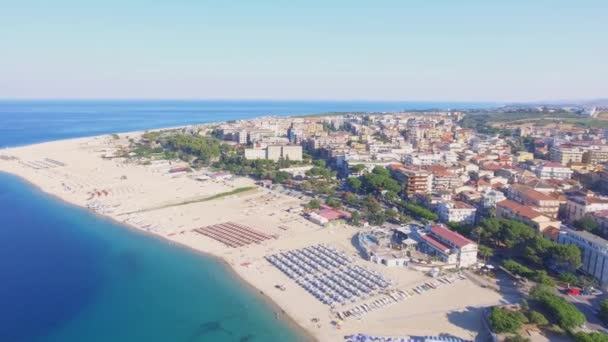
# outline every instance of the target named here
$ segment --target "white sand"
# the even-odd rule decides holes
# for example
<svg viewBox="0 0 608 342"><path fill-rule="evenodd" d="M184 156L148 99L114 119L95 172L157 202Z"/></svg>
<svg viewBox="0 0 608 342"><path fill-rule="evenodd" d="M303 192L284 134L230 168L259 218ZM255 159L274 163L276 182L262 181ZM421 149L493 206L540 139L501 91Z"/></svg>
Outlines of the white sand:
<svg viewBox="0 0 608 342"><path fill-rule="evenodd" d="M498 304L502 299L500 295L490 290L481 288L466 280L411 298L389 307L369 313L360 320L347 318L338 330L329 323L335 318L328 307L317 300L264 259L265 255L321 243L328 243L353 255L355 250L350 241L355 227L322 228L287 210L301 205L301 200L261 189L209 201L159 208L180 202L199 199L241 187L255 185L251 179L239 178L224 182L209 181L199 182L186 175L174 178L164 172L171 166L144 166L100 158L103 154L110 155L120 142L125 143L126 136L134 137L140 133L126 133L118 140L105 136L60 141L2 150L0 156L15 156L17 160L0 159L0 170L20 176L49 193L71 203L81 206L94 205L102 214L140 229L223 259L246 281L269 297L303 328L321 341L341 341L344 335L359 333L383 335L430 335L448 333L464 338L474 338L481 326L479 307ZM234 249L190 230L199 227L228 221L236 222L279 237L261 244ZM413 270L386 268L357 258L359 263L383 273L395 283L397 288L406 289L430 279L423 274ZM55 167L44 159L49 158L67 164ZM276 284L285 285L286 291L275 289ZM310 321L315 317L321 319L317 324Z"/></svg>

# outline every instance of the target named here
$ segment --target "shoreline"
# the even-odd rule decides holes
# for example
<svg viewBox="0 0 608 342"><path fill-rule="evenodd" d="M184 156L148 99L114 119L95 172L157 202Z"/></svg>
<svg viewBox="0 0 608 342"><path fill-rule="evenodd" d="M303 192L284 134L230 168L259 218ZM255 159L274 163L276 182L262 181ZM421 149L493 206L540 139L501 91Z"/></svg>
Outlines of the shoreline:
<svg viewBox="0 0 608 342"><path fill-rule="evenodd" d="M248 177L210 178L204 181L197 180L198 173L210 175L214 172L204 168L192 174L173 174L168 171L180 163L166 161L147 165L131 162L122 158L108 159L102 157L108 153L112 153L128 142L127 137L136 138L144 132L120 133L118 138L107 135L55 141L1 150L7 158L0 159L0 171L13 175L56 199L95 214L124 228L142 232L180 248L184 248L221 263L235 275L237 281L270 306L277 318L296 334L308 341L340 341L346 336L362 333L381 335L409 335L428 336L438 333L446 333L469 338L476 336L476 321L463 326L451 318L457 312L475 321L478 313L467 309L471 304L461 293L476 294L476 305L496 305L501 299L500 295L466 282L443 289L433 296L418 296L357 318L338 319L334 309L313 297L307 290L268 261L267 256L322 244L330 245L352 258L351 262L389 278L396 289L406 290L430 280L427 274L406 268L391 268L362 259L352 241L352 235L358 230L348 225L322 227L313 223L301 215L300 210L306 199L256 186L255 181ZM198 232L196 228L209 227L230 222L243 225L273 238L233 248ZM352 306L385 298L386 294L380 292L338 308L344 311ZM255 185L255 191L224 196L207 201L197 200ZM54 165L47 160L61 162Z"/></svg>
<svg viewBox="0 0 608 342"><path fill-rule="evenodd" d="M140 229L129 223L120 221L108 215L104 215L77 204L69 202L55 194L45 191L38 185L20 175L10 172L1 169L0 172L17 178L33 188L37 191L49 197L53 200L57 200L67 205L86 212L99 218L109 221L123 229L127 229L132 232L143 236L150 237L174 247L184 249L201 257L208 258L212 261L221 264L223 268L238 280L241 286L245 287L260 299L270 306L277 320L283 320L286 324L306 341L319 341L311 332L297 323L295 319L288 314L269 296L262 290L250 283L226 260L220 256L211 253L196 249L183 243L170 239L160 234Z"/></svg>

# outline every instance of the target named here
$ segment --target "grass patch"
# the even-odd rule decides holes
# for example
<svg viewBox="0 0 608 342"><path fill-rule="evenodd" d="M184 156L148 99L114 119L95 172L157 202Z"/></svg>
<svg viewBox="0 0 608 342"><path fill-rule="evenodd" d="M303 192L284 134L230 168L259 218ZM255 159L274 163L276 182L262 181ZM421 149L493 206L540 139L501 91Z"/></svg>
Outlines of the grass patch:
<svg viewBox="0 0 608 342"><path fill-rule="evenodd" d="M241 187L227 192L221 193L208 197L196 202L201 202L208 201L228 196L234 195L239 193L246 192L257 188L254 186L249 186L247 187Z"/></svg>
<svg viewBox="0 0 608 342"><path fill-rule="evenodd" d="M120 214L121 215L125 215L145 212L167 208L172 207L190 204L209 201L233 195L250 191L257 189L257 187L253 186L249 186L245 187L240 187L233 190L221 193L216 194L208 197L196 198L176 203L172 203L154 207L139 210Z"/></svg>

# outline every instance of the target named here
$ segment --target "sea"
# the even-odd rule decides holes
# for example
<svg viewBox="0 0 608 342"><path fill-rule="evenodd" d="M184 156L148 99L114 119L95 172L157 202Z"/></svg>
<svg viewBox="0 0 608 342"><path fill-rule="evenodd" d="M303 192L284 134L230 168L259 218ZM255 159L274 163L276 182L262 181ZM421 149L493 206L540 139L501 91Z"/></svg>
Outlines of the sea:
<svg viewBox="0 0 608 342"><path fill-rule="evenodd" d="M0 173L0 342L38 341L43 342L90 342L177 341L181 342L224 341L303 341L307 338L283 316L276 313L277 309L254 289L244 284L220 261L149 235L132 230L78 207L72 206L44 193L16 176ZM130 101L56 100L16 101L0 100L0 155L3 148L56 140L120 132L249 118L270 115L297 115L336 112L384 112L410 110L480 108L493 107L496 103L290 101L162 101L134 100Z"/></svg>

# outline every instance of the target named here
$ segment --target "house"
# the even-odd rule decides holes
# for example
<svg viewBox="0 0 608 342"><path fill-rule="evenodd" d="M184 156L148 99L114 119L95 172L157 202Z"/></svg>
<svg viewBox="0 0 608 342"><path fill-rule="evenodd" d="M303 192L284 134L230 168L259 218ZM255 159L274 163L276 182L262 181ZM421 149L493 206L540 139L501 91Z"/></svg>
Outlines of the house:
<svg viewBox="0 0 608 342"><path fill-rule="evenodd" d="M442 225L434 225L428 226L426 232L421 234L420 237L423 243L419 247L422 251L432 255L438 256L442 261L448 264L452 264L458 267L468 267L477 263L477 256L478 246L472 241L453 231Z"/></svg>
<svg viewBox="0 0 608 342"><path fill-rule="evenodd" d="M438 203L437 208L438 216L442 222L453 222L467 224L471 224L475 223L476 212L476 208L466 203L459 201L442 201Z"/></svg>
<svg viewBox="0 0 608 342"><path fill-rule="evenodd" d="M496 217L518 221L531 226L542 233L548 227L560 228L562 222L554 220L538 211L535 210L527 206L522 205L514 201L508 199L497 203L496 208Z"/></svg>

